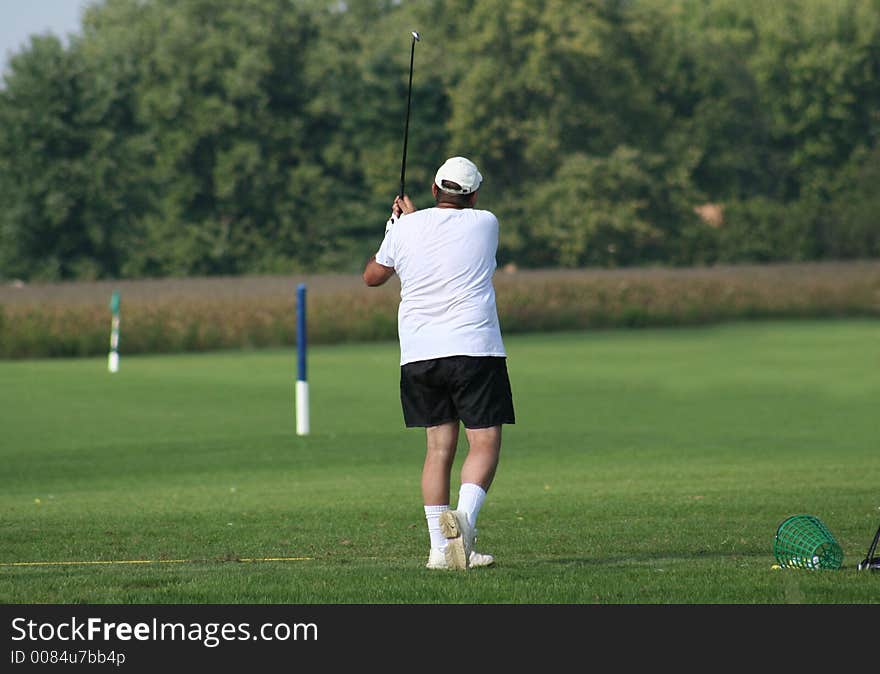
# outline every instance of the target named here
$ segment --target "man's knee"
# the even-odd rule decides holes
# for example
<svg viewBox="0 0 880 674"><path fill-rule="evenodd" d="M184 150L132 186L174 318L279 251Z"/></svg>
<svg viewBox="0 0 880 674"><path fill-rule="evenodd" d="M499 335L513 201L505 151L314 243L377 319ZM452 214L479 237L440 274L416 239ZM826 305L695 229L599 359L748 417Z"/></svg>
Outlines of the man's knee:
<svg viewBox="0 0 880 674"><path fill-rule="evenodd" d="M484 451L492 451L496 452L500 451L502 434L501 431L502 426L493 426L493 427L474 429L466 429L466 433L471 450Z"/></svg>

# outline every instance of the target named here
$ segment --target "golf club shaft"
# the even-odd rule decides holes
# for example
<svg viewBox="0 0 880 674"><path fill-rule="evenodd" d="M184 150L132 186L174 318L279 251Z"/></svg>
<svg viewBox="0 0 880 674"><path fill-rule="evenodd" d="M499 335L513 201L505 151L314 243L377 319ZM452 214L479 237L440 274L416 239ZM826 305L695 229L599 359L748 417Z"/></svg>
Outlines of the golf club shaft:
<svg viewBox="0 0 880 674"><path fill-rule="evenodd" d="M410 116L413 71L415 43L417 39L414 33L412 40L407 100L407 107L403 147L403 152L401 170L399 196L403 198L405 191L405 176L408 136L408 131Z"/></svg>
<svg viewBox="0 0 880 674"><path fill-rule="evenodd" d="M880 528L878 528L867 554L866 561L870 564L874 556L878 543L880 540Z"/></svg>

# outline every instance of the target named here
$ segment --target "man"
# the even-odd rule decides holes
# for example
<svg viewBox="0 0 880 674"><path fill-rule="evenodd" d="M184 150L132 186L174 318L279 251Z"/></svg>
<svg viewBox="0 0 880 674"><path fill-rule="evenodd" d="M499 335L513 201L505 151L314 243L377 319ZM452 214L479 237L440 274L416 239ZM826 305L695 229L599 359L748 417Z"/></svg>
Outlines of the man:
<svg viewBox="0 0 880 674"><path fill-rule="evenodd" d="M400 392L405 426L426 428L426 453L420 486L431 545L427 569L463 569L492 565L494 557L474 551L477 516L496 473L501 447L502 425L515 423L512 398L493 285L499 230L498 219L489 211L474 209L482 177L475 164L463 157L451 157L437 170L432 189L436 206L417 211L407 195L396 197L383 241L377 253L367 262L362 278L368 286L380 286L396 273L401 285L398 324L401 369ZM450 510L450 476L462 424L470 447L461 469L461 482L457 510Z"/></svg>

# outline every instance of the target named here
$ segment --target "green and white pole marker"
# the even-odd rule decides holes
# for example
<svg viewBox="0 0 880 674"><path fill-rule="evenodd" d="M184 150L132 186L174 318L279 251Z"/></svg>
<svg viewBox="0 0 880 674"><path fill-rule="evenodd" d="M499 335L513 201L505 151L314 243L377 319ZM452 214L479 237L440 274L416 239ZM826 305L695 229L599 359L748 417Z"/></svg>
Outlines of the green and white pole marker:
<svg viewBox="0 0 880 674"><path fill-rule="evenodd" d="M118 291L114 291L111 298L110 305L112 315L110 341L110 350L108 360L108 371L115 374L119 369L119 355L118 351L119 343L120 315L120 296Z"/></svg>

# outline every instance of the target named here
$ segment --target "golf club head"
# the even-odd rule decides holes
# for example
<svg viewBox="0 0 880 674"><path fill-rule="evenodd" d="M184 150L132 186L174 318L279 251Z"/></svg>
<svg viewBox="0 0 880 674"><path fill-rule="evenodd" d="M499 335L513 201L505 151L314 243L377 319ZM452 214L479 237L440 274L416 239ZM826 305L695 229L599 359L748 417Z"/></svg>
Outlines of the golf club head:
<svg viewBox="0 0 880 674"><path fill-rule="evenodd" d="M867 558L858 564L858 571L869 570L876 571L880 570L880 557L875 557L871 558Z"/></svg>
<svg viewBox="0 0 880 674"><path fill-rule="evenodd" d="M418 32L414 31L413 30L411 34L415 42L416 41L420 41L420 36Z"/></svg>

